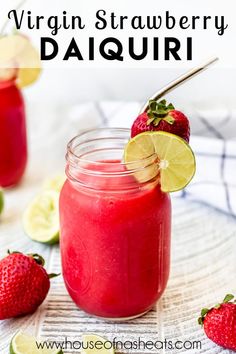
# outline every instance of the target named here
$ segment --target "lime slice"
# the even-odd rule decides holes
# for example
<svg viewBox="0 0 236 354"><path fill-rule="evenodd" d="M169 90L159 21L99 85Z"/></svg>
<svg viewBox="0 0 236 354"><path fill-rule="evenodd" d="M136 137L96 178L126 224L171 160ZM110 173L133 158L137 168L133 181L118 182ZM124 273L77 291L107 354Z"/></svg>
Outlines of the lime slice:
<svg viewBox="0 0 236 354"><path fill-rule="evenodd" d="M4 197L3 192L0 188L0 215L3 211L4 207Z"/></svg>
<svg viewBox="0 0 236 354"><path fill-rule="evenodd" d="M124 159L129 169L136 167L145 166L147 158L151 156L156 156L157 160L156 164L149 164L149 167L135 173L136 178L140 182L145 182L156 176L158 173L158 169L160 170L161 190L164 192L174 192L183 189L191 180L195 174L196 166L194 154L187 142L183 139L173 134L162 131L158 131L154 132L145 132L137 135L129 141L125 148Z"/></svg>
<svg viewBox="0 0 236 354"><path fill-rule="evenodd" d="M94 334L87 334L82 336L83 346L83 348L81 352L83 354L114 354L114 349L112 343L106 339Z"/></svg>
<svg viewBox="0 0 236 354"><path fill-rule="evenodd" d="M6 36L0 38L0 79L6 79L7 76L9 81L9 75L12 74L12 79L16 78L18 86L22 88L31 84L36 81L39 76L41 72L41 64L40 57L38 52L32 45L28 38L24 36L19 34L12 35ZM18 69L15 71L9 71L13 68Z"/></svg>
<svg viewBox="0 0 236 354"><path fill-rule="evenodd" d="M55 191L51 190L52 191L44 191L35 198L28 206L25 211L23 215L23 223L24 229L26 233L32 240L43 243L52 244L59 242L59 193Z"/></svg>
<svg viewBox="0 0 236 354"><path fill-rule="evenodd" d="M65 181L65 176L63 175L57 175L52 178L50 178L46 179L43 185L43 189L46 190L54 190L60 192Z"/></svg>
<svg viewBox="0 0 236 354"><path fill-rule="evenodd" d="M40 344L40 342L35 339L34 337L24 333L20 330L12 339L10 345L10 354L63 354L62 350L58 349L47 349L46 346L46 342L42 342L41 341L41 346L45 343L44 348L38 348Z"/></svg>

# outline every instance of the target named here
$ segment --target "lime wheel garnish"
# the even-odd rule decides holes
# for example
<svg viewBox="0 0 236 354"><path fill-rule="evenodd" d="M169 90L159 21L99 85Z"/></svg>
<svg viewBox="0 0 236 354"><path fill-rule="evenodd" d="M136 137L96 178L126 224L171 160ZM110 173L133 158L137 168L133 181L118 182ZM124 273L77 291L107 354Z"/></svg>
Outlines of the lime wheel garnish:
<svg viewBox="0 0 236 354"><path fill-rule="evenodd" d="M160 173L160 178L161 190L164 192L172 192L180 190L187 186L195 174L196 166L194 153L188 143L183 139L176 135L162 131L155 131L151 132L144 132L137 135L129 141L125 148L124 155L124 160L127 165L127 169L136 165L142 166L142 160L144 166L143 171L137 170L135 176L139 182L143 183L151 179L156 176L159 171ZM147 169L145 166L147 157L156 156L156 163L151 164Z"/></svg>

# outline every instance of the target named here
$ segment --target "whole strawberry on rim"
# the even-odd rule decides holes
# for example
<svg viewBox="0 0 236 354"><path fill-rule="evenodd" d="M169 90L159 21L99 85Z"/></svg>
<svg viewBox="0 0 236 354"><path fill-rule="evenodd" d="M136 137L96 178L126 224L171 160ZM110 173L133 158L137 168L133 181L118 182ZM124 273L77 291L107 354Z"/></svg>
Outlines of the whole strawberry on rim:
<svg viewBox="0 0 236 354"><path fill-rule="evenodd" d="M12 252L8 251L8 255L0 261L0 320L2 320L32 313L38 308L47 296L50 286L50 278L57 276L57 274L48 274L44 268L45 261L39 254L31 254L25 255L19 252Z"/></svg>
<svg viewBox="0 0 236 354"><path fill-rule="evenodd" d="M149 107L147 111L139 115L135 120L131 128L131 138L143 132L148 131L165 131L177 135L185 140L189 143L190 131L190 126L188 118L180 111L176 110L174 106L171 103L167 104L166 100L164 99L159 102L155 100L149 100Z"/></svg>
<svg viewBox="0 0 236 354"><path fill-rule="evenodd" d="M223 302L218 304L214 307L210 309L206 308L202 308L201 315L198 320L198 323L203 326L205 332L208 338L218 345L231 350L236 351L236 304L230 300L234 300L234 295L230 294L227 294L224 299Z"/></svg>

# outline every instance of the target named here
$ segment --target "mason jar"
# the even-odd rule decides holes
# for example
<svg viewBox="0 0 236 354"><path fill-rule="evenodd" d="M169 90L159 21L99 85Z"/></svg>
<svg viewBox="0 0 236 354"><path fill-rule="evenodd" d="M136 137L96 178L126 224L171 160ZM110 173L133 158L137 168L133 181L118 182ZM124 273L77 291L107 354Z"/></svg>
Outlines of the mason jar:
<svg viewBox="0 0 236 354"><path fill-rule="evenodd" d="M107 319L120 320L128 319L140 316L150 310L161 296L166 286L169 274L170 260L171 212L171 204L169 195L161 191L159 181L159 171L156 167L156 174L150 173L157 164L156 156L151 156L139 163L137 162L126 164L122 160L125 145L129 138L131 132L127 129L98 129L81 134L70 141L67 148L66 163L67 179L62 189L60 197L61 251L63 275L66 287L71 297L79 308L93 315ZM137 176L144 173L151 178L142 183L138 182Z"/></svg>
<svg viewBox="0 0 236 354"><path fill-rule="evenodd" d="M27 163L27 146L26 125L24 101L21 93L14 80L10 80L8 81L0 81L0 187L7 187L12 186L18 183L22 177Z"/></svg>

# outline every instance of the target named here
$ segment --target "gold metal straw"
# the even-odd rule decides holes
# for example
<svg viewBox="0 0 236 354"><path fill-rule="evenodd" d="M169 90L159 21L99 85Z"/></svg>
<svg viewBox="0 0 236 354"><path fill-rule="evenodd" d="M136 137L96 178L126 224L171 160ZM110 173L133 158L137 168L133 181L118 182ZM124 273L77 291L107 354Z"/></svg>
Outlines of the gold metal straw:
<svg viewBox="0 0 236 354"><path fill-rule="evenodd" d="M181 76L174 80L169 83L159 90L151 97L149 99L144 105L140 111L140 113L141 113L145 112L148 108L149 104L149 100L157 100L161 98L161 97L165 95L192 78L204 71L211 65L220 59L218 57L214 57L201 65L192 69L181 75Z"/></svg>

